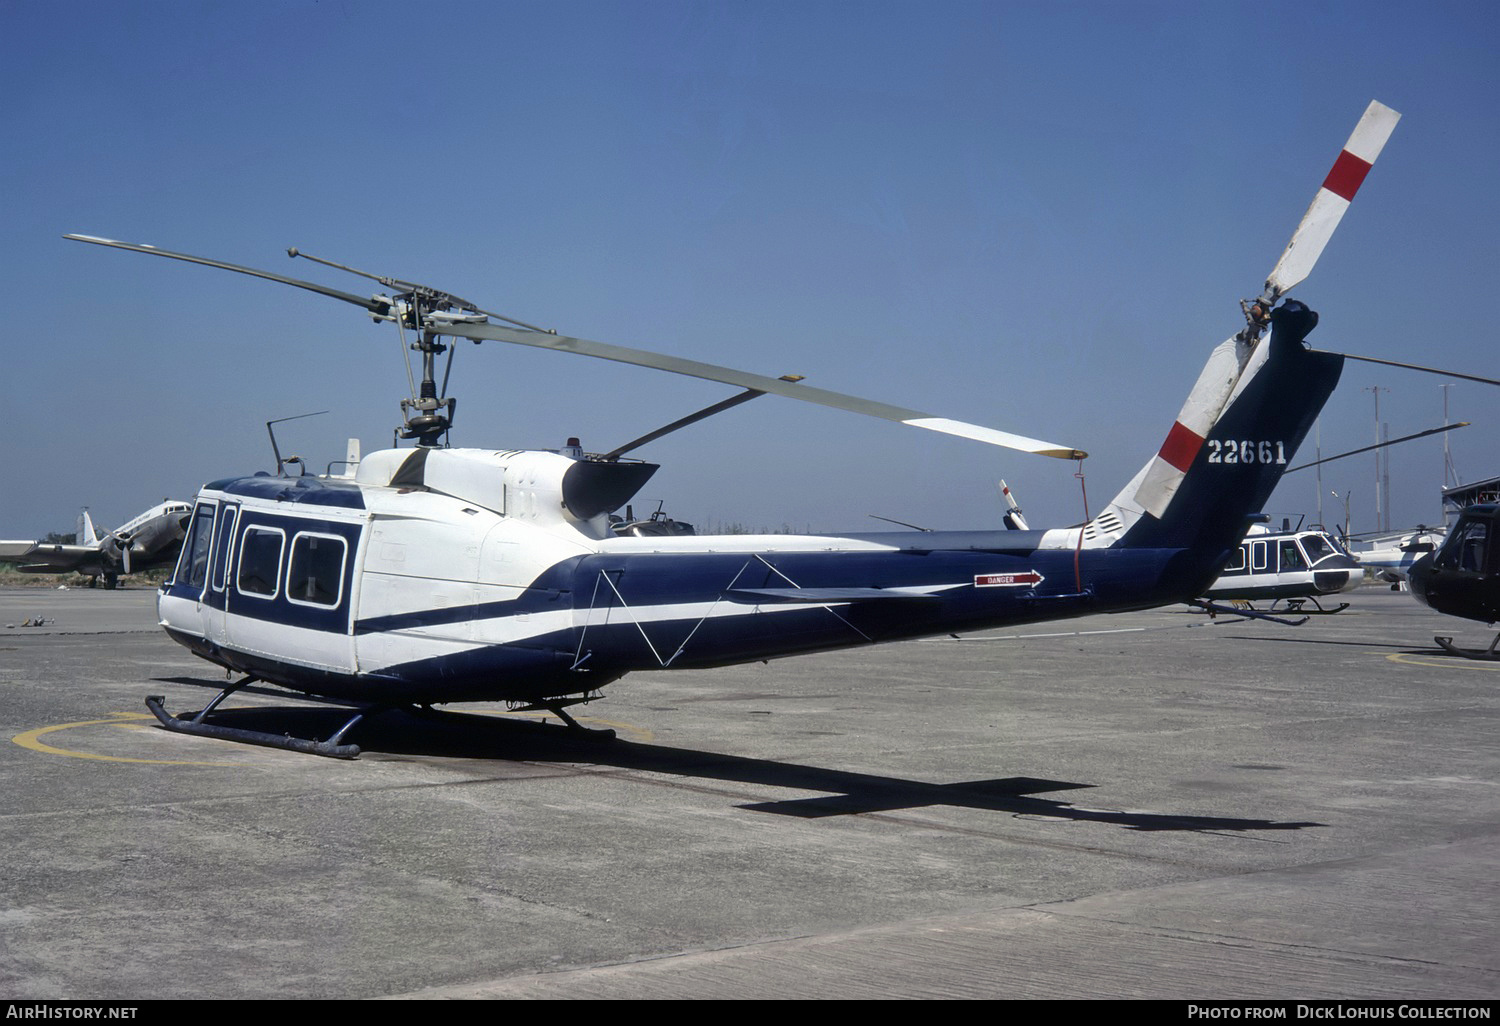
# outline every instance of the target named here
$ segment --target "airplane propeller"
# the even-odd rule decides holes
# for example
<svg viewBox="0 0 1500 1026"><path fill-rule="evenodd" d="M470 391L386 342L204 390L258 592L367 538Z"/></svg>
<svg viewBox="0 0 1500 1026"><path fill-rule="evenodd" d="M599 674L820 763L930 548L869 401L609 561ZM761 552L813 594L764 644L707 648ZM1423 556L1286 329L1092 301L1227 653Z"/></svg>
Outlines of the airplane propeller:
<svg viewBox="0 0 1500 1026"><path fill-rule="evenodd" d="M102 540L113 546L116 553L121 560L123 571L126 575L131 574L131 541L128 537L122 536L114 531L107 531Z"/></svg>

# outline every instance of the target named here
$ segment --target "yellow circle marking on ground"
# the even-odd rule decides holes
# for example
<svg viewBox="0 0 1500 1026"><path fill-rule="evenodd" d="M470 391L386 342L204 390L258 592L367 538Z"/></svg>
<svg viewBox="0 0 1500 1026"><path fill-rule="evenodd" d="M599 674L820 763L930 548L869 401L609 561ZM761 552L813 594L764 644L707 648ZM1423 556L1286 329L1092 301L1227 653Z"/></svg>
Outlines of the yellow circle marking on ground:
<svg viewBox="0 0 1500 1026"><path fill-rule="evenodd" d="M1500 671L1500 662L1488 663L1475 660L1470 660L1455 656L1448 657L1440 661L1431 661L1409 656L1405 653L1389 653L1384 658L1396 663L1439 668L1467 668L1495 672Z"/></svg>
<svg viewBox="0 0 1500 1026"><path fill-rule="evenodd" d="M59 748L39 740L45 735L64 730L92 726L113 726L136 729L144 725L141 721L155 722L155 717L149 714L116 712L108 719L81 721L39 728L16 735L11 740L24 748L46 754L103 761L167 765L227 766L242 764L180 760L149 759L104 755Z"/></svg>

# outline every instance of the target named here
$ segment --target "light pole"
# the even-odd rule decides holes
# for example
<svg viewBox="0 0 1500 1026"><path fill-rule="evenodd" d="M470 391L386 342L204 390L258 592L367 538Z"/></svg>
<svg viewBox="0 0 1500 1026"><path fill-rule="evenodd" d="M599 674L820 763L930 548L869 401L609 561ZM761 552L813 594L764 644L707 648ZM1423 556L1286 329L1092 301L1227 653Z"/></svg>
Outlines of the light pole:
<svg viewBox="0 0 1500 1026"><path fill-rule="evenodd" d="M1381 496L1382 488L1381 484L1382 478L1381 470L1382 449L1375 448L1375 524L1377 532L1388 529L1388 518L1383 518ZM1378 447L1382 441L1381 434L1381 424L1379 410L1379 393L1383 391L1390 392L1388 388L1377 386L1370 386L1361 390L1374 392L1375 414L1375 443Z"/></svg>

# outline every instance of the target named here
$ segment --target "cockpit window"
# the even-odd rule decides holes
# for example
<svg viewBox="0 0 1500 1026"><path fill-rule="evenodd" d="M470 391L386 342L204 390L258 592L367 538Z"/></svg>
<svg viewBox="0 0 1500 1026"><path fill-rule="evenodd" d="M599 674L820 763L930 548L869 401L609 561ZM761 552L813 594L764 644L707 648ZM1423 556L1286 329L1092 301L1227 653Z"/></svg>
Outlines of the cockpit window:
<svg viewBox="0 0 1500 1026"><path fill-rule="evenodd" d="M1472 519L1460 523L1434 559L1434 564L1439 567L1474 572L1484 572L1488 547L1488 521Z"/></svg>
<svg viewBox="0 0 1500 1026"><path fill-rule="evenodd" d="M201 589L206 579L215 510L214 503L202 503L197 508L193 516L175 575L175 583Z"/></svg>

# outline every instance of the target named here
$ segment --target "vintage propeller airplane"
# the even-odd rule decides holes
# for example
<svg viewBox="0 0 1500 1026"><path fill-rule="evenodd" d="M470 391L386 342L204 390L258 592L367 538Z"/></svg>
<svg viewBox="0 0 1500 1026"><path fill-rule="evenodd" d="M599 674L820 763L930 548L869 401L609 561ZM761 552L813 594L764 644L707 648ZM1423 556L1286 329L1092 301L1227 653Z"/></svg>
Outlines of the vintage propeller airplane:
<svg viewBox="0 0 1500 1026"><path fill-rule="evenodd" d="M557 334L489 312L434 288L371 275L391 292L366 297L252 268L89 236L68 238L217 267L292 285L347 302L412 335L423 365L420 394L404 401L402 435L417 445L370 453L345 477L233 476L205 484L197 498L181 559L158 595L160 621L171 637L205 659L243 675L195 715L172 716L154 695L147 703L169 729L343 757L359 754L343 737L370 711L464 701L501 701L555 713L576 732L585 730L565 711L631 671L709 667L898 639L1163 605L1195 598L1213 581L1276 485L1340 377L1344 357L1304 346L1318 315L1283 294L1306 278L1400 115L1374 102L1367 109L1257 299L1242 303L1245 327L1214 350L1159 451L1105 508L1083 525L1058 529L793 536L618 536L607 520L658 468L624 455L654 437L765 393L783 395L1046 456L1081 460L1077 449L772 378ZM742 393L606 453L586 453L575 442L557 451L444 448L455 400L439 394L434 371L446 338L500 341L598 357L737 385ZM365 707L326 740L295 739L215 725L208 716L225 697L254 680Z"/></svg>
<svg viewBox="0 0 1500 1026"><path fill-rule="evenodd" d="M75 544L40 541L0 541L0 560L15 561L20 572L35 574L60 574L74 572L89 577L89 587L95 587L102 578L105 588L115 588L121 575L176 563L192 506L185 502L168 500L132 518L125 524L100 536L86 509L78 517Z"/></svg>

